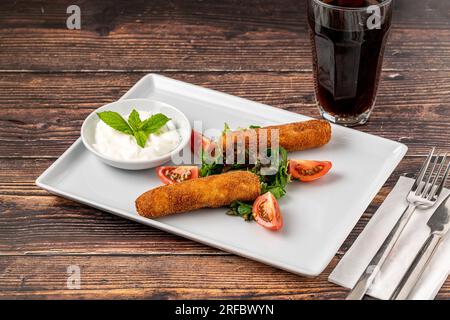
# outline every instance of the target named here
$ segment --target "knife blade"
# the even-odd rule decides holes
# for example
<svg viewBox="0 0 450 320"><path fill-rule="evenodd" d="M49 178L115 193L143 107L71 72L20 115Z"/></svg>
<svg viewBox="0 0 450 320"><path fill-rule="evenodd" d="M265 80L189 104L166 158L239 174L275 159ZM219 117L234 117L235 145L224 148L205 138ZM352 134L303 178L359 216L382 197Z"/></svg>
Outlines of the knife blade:
<svg viewBox="0 0 450 320"><path fill-rule="evenodd" d="M416 284L420 278L440 243L442 238L443 238L450 228L450 195L447 195L443 202L439 206L430 218L427 223L430 229L430 233L427 239L422 246L422 247L395 290L390 299L393 300L403 300L407 299Z"/></svg>
<svg viewBox="0 0 450 320"><path fill-rule="evenodd" d="M438 233L445 234L450 228L450 195L446 197L446 198L436 210L435 212L428 221L427 224L430 228L432 233Z"/></svg>

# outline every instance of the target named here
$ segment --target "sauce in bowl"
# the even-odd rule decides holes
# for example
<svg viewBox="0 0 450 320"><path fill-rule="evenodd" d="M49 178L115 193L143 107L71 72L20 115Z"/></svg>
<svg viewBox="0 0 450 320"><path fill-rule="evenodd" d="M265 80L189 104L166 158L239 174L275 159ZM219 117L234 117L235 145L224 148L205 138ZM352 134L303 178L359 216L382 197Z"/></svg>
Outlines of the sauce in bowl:
<svg viewBox="0 0 450 320"><path fill-rule="evenodd" d="M149 135L144 147L140 147L133 136L123 133L112 128L102 121L98 121L95 130L95 143L91 146L98 152L103 155L111 158L117 160L133 161L134 160L151 160L167 154L177 148L181 140L180 134L173 121L170 120L156 132ZM146 119L152 116L152 112L137 110L141 119ZM129 114L121 116L128 121Z"/></svg>

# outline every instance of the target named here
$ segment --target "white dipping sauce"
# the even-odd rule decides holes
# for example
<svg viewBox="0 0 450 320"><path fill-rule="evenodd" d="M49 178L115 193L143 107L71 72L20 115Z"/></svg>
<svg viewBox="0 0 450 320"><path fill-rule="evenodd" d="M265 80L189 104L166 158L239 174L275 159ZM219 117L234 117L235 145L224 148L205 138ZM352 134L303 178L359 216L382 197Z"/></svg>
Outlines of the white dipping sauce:
<svg viewBox="0 0 450 320"><path fill-rule="evenodd" d="M175 125L170 119L156 134L150 134L144 148L140 147L133 136L120 132L112 128L100 120L96 126L95 135L95 142L92 146L100 153L116 160L150 160L167 154L174 150L179 145L181 138ZM150 117L153 113L137 110L142 121ZM129 115L121 115L127 120Z"/></svg>

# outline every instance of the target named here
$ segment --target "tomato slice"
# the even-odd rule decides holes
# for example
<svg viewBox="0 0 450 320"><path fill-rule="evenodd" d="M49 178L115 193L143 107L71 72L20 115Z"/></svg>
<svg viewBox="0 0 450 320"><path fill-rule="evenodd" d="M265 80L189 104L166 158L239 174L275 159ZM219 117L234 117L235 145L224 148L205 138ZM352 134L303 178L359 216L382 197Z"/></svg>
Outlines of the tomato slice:
<svg viewBox="0 0 450 320"><path fill-rule="evenodd" d="M200 155L200 151L206 151L211 150L216 147L215 146L214 142L209 139L202 134L194 130L192 130L191 137L191 152L194 154Z"/></svg>
<svg viewBox="0 0 450 320"><path fill-rule="evenodd" d="M323 161L301 160L289 160L288 170L292 177L292 178L297 179L304 182L308 182L316 180L323 176L331 169L332 165L331 161Z"/></svg>
<svg viewBox="0 0 450 320"><path fill-rule="evenodd" d="M198 167L194 166L163 166L157 168L157 174L160 180L165 184L173 184L189 180L195 179L199 177L199 171Z"/></svg>
<svg viewBox="0 0 450 320"><path fill-rule="evenodd" d="M257 223L270 230L276 231L282 228L283 222L279 206L277 201L271 192L267 192L256 199L254 203L252 208L252 212L253 216Z"/></svg>

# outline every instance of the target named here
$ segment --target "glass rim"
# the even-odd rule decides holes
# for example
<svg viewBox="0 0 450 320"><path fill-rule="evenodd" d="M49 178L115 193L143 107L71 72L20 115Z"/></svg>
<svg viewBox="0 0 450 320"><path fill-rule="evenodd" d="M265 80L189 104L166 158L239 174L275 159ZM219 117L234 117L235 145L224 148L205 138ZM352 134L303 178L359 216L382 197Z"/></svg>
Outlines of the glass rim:
<svg viewBox="0 0 450 320"><path fill-rule="evenodd" d="M313 1L319 5L323 7L326 7L330 9L336 10L353 12L362 11L367 11L367 9L371 6L375 6L384 7L389 4L390 4L394 1L392 0L383 0L383 2L379 4L361 7L349 7L334 5L326 3L320 0L311 0Z"/></svg>

